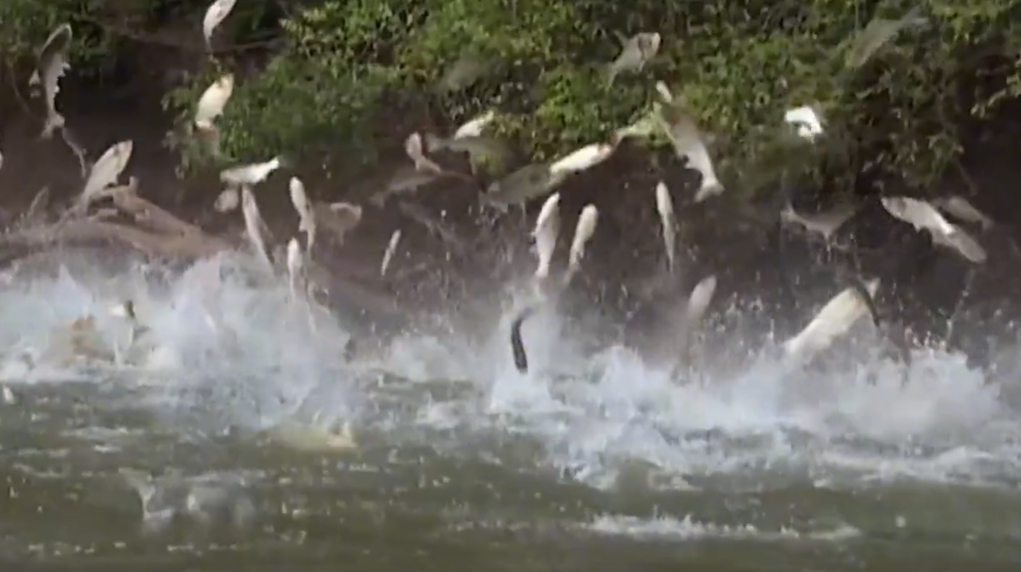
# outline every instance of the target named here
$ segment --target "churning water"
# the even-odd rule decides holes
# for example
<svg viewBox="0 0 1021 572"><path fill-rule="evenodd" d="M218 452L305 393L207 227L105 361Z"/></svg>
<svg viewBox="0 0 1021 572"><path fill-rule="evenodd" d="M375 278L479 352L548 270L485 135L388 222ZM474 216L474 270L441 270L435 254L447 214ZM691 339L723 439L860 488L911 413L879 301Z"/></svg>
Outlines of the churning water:
<svg viewBox="0 0 1021 572"><path fill-rule="evenodd" d="M0 563L59 563L80 570L331 570L462 569L495 570L901 570L907 564L927 570L1012 570L1021 563L1021 417L1001 396L1015 380L989 379L956 354L917 348L905 384L902 368L861 343L848 346L841 366L790 373L763 352L721 351L684 381L648 367L625 347L594 349L551 310L536 315L523 329L533 369L523 376L514 369L507 341L508 315L477 326L471 335L425 334L392 339L347 364L342 351L349 334L325 313L291 304L286 283L255 280L223 258L200 262L175 274L129 266L117 273L13 272L0 293L0 344L6 397L0 409ZM239 483L255 514L229 524L184 517L167 527L142 527L143 506L122 469L174 476L186 482ZM275 425L292 423L351 424L358 448L313 453L266 443L260 436ZM87 314L96 318L93 342L110 349L114 363L72 363L58 340L70 322ZM135 300L150 346L133 357L128 324L107 310L127 297Z"/></svg>

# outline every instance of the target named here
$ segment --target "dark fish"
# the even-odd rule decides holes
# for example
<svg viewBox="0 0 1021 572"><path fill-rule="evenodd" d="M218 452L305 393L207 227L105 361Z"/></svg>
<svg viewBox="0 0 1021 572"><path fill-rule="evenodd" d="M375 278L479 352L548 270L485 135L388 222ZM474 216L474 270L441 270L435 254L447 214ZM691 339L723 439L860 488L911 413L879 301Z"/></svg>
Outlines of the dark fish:
<svg viewBox="0 0 1021 572"><path fill-rule="evenodd" d="M535 313L536 309L533 305L522 310L514 320L511 326L511 335L510 339L515 366L520 373L528 373L528 360L526 351L524 347L521 333L521 329L525 321Z"/></svg>

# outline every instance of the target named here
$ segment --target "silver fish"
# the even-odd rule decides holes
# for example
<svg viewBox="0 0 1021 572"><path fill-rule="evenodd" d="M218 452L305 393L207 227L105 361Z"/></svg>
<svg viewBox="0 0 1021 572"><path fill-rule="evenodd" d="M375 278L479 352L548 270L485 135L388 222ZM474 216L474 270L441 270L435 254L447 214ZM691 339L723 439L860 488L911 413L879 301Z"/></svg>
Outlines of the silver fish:
<svg viewBox="0 0 1021 572"><path fill-rule="evenodd" d="M553 253L555 249L560 227L559 204L559 193L554 193L544 203L536 221L535 227L531 234L535 242L535 247L538 260L538 265L534 275L537 280L543 280L548 277Z"/></svg>
<svg viewBox="0 0 1021 572"><path fill-rule="evenodd" d="M215 0L208 8L204 16L202 25L203 35L206 43L207 49L212 50L212 36L216 28L226 19L233 9L237 0Z"/></svg>
<svg viewBox="0 0 1021 572"><path fill-rule="evenodd" d="M444 171L438 174L430 171L421 171L412 167L398 169L390 179L385 190L375 194L369 200L374 204L382 208L390 195L395 194L409 193L444 178L461 178L459 173Z"/></svg>
<svg viewBox="0 0 1021 572"><path fill-rule="evenodd" d="M781 220L790 223L801 225L807 230L821 235L828 243L834 233L856 214L860 207L860 203L845 202L821 213L805 214L798 213L789 201L781 212Z"/></svg>
<svg viewBox="0 0 1021 572"><path fill-rule="evenodd" d="M715 276L709 276L701 281L695 286L690 294L686 310L686 320L688 329L690 330L697 326L702 320L708 307L712 300L717 284L717 280Z"/></svg>
<svg viewBox="0 0 1021 572"><path fill-rule="evenodd" d="M616 59L608 67L608 80L611 85L621 72L640 72L648 62L657 55L661 42L661 37L659 33L639 33L632 37L624 39L618 36L622 44L622 50Z"/></svg>
<svg viewBox="0 0 1021 572"><path fill-rule="evenodd" d="M894 217L910 224L918 230L925 230L929 231L935 244L945 246L956 251L966 259L974 263L984 263L987 258L987 253L978 242L963 230L948 222L939 212L936 208L927 202L907 197L882 197L881 201L885 209Z"/></svg>
<svg viewBox="0 0 1021 572"><path fill-rule="evenodd" d="M498 206L506 209L506 205L522 204L548 193L565 180L566 174L554 174L547 163L538 163L525 166L497 181L491 184L487 192L482 194L480 198L483 204Z"/></svg>
<svg viewBox="0 0 1021 572"><path fill-rule="evenodd" d="M823 134L824 130L819 113L812 106L801 106L803 107L793 108L786 111L784 117L785 122L796 127L798 135L803 138L811 140Z"/></svg>
<svg viewBox="0 0 1021 572"><path fill-rule="evenodd" d="M973 206L968 200L963 197L955 195L938 199L933 203L936 207L965 222L975 224L980 224L985 231L996 225L994 220L987 215Z"/></svg>
<svg viewBox="0 0 1021 572"><path fill-rule="evenodd" d="M282 157L278 156L270 160L262 163L244 165L227 169L220 173L220 181L226 183L241 186L253 186L262 182L274 171L285 166L285 162Z"/></svg>
<svg viewBox="0 0 1021 572"><path fill-rule="evenodd" d="M237 187L229 187L222 192L217 198L214 203L214 209L218 212L223 213L235 210L240 205L240 195Z"/></svg>
<svg viewBox="0 0 1021 572"><path fill-rule="evenodd" d="M672 142L678 157L687 157L689 166L701 174L701 183L694 199L696 203L724 192L724 187L716 175L708 149L694 120L689 114L670 100L666 106L656 103L657 116L661 122L662 127ZM664 98L670 94L663 82L657 82L657 89Z"/></svg>
<svg viewBox="0 0 1021 572"><path fill-rule="evenodd" d="M413 162L416 170L418 171L437 174L442 174L444 170L437 164L425 156L424 152L422 136L418 133L413 133L406 138L404 147L407 155Z"/></svg>
<svg viewBox="0 0 1021 572"><path fill-rule="evenodd" d="M234 75L229 73L218 79L205 90L199 99L194 117L194 124L201 130L211 131L216 129L213 121L222 114L227 103L232 95L234 87Z"/></svg>
<svg viewBox="0 0 1021 572"><path fill-rule="evenodd" d="M577 223L569 254L568 268L563 278L563 287L566 288L580 270L582 261L584 257L587 244L594 234L598 221L598 209L593 205L589 204L583 208Z"/></svg>
<svg viewBox="0 0 1021 572"><path fill-rule="evenodd" d="M445 150L456 153L467 153L473 165L482 160L491 162L501 167L510 160L512 153L509 147L500 141L479 135L462 135L447 139L442 139L428 132L425 136L425 147L430 153Z"/></svg>
<svg viewBox="0 0 1021 572"><path fill-rule="evenodd" d="M324 228L332 233L339 244L343 244L345 236L359 225L363 210L361 206L343 202L331 203L314 203L313 208L313 213L318 223L322 224Z"/></svg>
<svg viewBox="0 0 1021 572"><path fill-rule="evenodd" d="M401 237L401 230L397 229L392 233L385 251L381 262L380 273L381 276L385 276L388 268L395 253Z"/></svg>
<svg viewBox="0 0 1021 572"><path fill-rule="evenodd" d="M854 287L849 287L830 300L819 312L813 320L800 333L783 344L784 353L789 356L807 359L830 346L837 338L845 334L857 321L868 313L868 307ZM867 282L868 294L874 298L879 286L879 279L874 279Z"/></svg>
<svg viewBox="0 0 1021 572"><path fill-rule="evenodd" d="M888 42L894 38L902 29L909 27L927 27L931 21L923 15L922 6L916 6L900 19L894 20L879 18L872 19L864 29L854 37L847 55L846 64L852 69L860 67Z"/></svg>
<svg viewBox="0 0 1021 572"><path fill-rule="evenodd" d="M72 31L69 24L62 24L51 33L39 53L38 60L38 67L29 81L29 85L34 85L42 82L47 114L43 131L41 137L49 138L55 130L64 127L64 118L56 109L56 97L60 91L59 83L70 66L68 60L68 54L72 38Z"/></svg>
<svg viewBox="0 0 1021 572"><path fill-rule="evenodd" d="M673 273L675 268L677 223L672 200L669 190L664 182L660 181L656 186L656 204L662 225L662 233L668 265L668 271Z"/></svg>
<svg viewBox="0 0 1021 572"><path fill-rule="evenodd" d="M616 149L616 145L608 143L595 143L583 147L572 152L550 165L550 171L556 176L573 174L587 170L609 159Z"/></svg>
<svg viewBox="0 0 1021 572"><path fill-rule="evenodd" d="M83 209L87 207L94 201L104 196L104 191L110 186L114 184L125 169L132 155L133 149L133 143L130 139L115 144L108 148L92 166L79 200L79 208Z"/></svg>
<svg viewBox="0 0 1021 572"><path fill-rule="evenodd" d="M287 250L287 264L289 283L288 281L292 301L298 301L299 283L303 280L304 262L301 247L297 239L292 237L288 243Z"/></svg>
<svg viewBox="0 0 1021 572"><path fill-rule="evenodd" d="M292 203L300 218L298 230L306 233L306 249L310 254L315 243L316 233L316 220L313 212L303 184L297 177L291 177L289 184L289 190Z"/></svg>
<svg viewBox="0 0 1021 572"><path fill-rule="evenodd" d="M268 230L262 218L254 195L249 186L241 186L242 208L248 238L255 250L258 258L262 261L271 274L273 271L273 265L268 254L264 234L268 234Z"/></svg>
<svg viewBox="0 0 1021 572"><path fill-rule="evenodd" d="M454 132L453 139L457 139L471 137L480 137L486 127L495 119L496 115L494 111L490 110L477 117L472 119L458 127Z"/></svg>

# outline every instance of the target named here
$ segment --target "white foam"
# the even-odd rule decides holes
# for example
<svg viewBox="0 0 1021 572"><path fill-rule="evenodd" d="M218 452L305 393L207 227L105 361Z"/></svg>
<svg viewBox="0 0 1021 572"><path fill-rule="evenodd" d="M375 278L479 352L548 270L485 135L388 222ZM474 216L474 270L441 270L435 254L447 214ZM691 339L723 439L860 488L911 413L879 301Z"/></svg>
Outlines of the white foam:
<svg viewBox="0 0 1021 572"><path fill-rule="evenodd" d="M531 366L529 374L518 374L512 363L508 339L511 311L475 328L472 335L409 335L397 338L374 359L349 367L341 356L349 333L322 314L313 332L304 310L291 306L285 282L255 284L241 272L231 272L231 257L202 261L162 286L136 279L125 280L161 354L151 361L121 373L136 381L159 382L147 405L167 411L210 410L209 420L260 427L291 414L354 420L355 426L371 424L395 442L407 439L499 459L508 440L536 442L547 465L595 487L614 487L618 468L636 460L653 468L655 486L674 487L694 478L784 472L812 475L817 483L909 478L993 485L1021 474L1021 421L1000 399L1000 387L967 366L961 356L934 350L916 350L906 386L899 366L875 355L867 343L848 349L841 366L793 375L768 358L719 352L720 365L684 382L645 365L633 352L616 346L594 354L583 349L590 342L571 332L552 308L543 309L525 324L523 334ZM87 313L97 316L98 334L112 342L125 334L125 322L105 312L126 293L65 273L54 279L17 280L0 293L0 347L9 349L1 368L11 382L31 380L41 368L26 372L20 353L40 354L52 331ZM444 438L422 433L422 429L443 430Z"/></svg>

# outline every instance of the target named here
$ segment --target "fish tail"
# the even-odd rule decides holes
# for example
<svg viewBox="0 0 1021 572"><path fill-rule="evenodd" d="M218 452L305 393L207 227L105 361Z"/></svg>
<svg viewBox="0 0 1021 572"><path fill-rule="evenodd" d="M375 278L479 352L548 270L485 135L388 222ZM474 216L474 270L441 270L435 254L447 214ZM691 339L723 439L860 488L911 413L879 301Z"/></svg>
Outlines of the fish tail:
<svg viewBox="0 0 1021 572"><path fill-rule="evenodd" d="M63 127L64 125L64 117L58 113L52 113L46 120L43 130L40 135L40 139L50 139L55 131Z"/></svg>
<svg viewBox="0 0 1021 572"><path fill-rule="evenodd" d="M703 179L702 184L693 201L697 203L719 194L724 193L724 187L720 181L713 177L708 177Z"/></svg>

